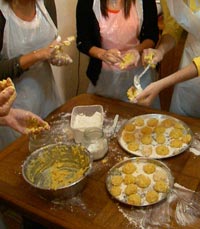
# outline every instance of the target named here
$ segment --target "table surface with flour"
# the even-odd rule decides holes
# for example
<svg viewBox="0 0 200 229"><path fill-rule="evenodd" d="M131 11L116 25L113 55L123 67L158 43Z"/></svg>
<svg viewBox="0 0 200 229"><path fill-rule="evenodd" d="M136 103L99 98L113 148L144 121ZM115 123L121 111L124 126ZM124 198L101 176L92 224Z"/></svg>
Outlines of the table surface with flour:
<svg viewBox="0 0 200 229"><path fill-rule="evenodd" d="M104 158L93 162L93 166L86 185L82 192L76 196L70 199L57 201L50 201L40 197L36 191L25 182L22 176L22 164L29 154L29 140L27 136L22 136L0 153L0 198L2 202L21 214L42 224L50 228L86 229L111 228L195 228L199 228L200 222L200 198L199 194L200 190L200 157L198 153L198 144L200 129L200 120L182 116L175 115L171 113L151 109L132 104L93 95L83 94L73 98L57 109L47 117L47 122L53 116L63 113L70 115L75 106L92 105L102 105L104 112L104 126L108 141L108 151ZM128 205L119 201L111 195L106 186L106 180L109 170L118 163L134 156L123 149L118 142L117 136L117 132L126 121L143 114L159 114L171 116L185 123L192 131L194 143L183 152L175 156L158 160L167 166L170 170L174 180L174 185L167 198L157 204L143 207L137 207ZM112 130L107 127L112 127L116 113L119 117L114 135Z"/></svg>

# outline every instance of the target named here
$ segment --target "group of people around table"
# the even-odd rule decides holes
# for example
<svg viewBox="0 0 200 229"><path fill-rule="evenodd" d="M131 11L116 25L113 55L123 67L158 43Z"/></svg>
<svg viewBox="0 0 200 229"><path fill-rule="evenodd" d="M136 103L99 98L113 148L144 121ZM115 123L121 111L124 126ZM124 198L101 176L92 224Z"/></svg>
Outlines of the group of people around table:
<svg viewBox="0 0 200 229"><path fill-rule="evenodd" d="M146 106L150 106L160 109L159 92L165 88L178 83L174 89L170 110L175 113L195 117L200 117L200 109L198 105L200 80L198 76L200 72L200 47L199 34L200 0L160 0L164 17L164 28L160 40L157 19L157 10L155 0L78 0L76 9L77 45L78 50L90 57L87 72L90 82L87 92L118 99L128 102L127 91L133 84L133 77L142 72L147 64L154 66L162 60L165 54L177 44L184 29L188 33L181 60L179 70L165 78L156 81L158 76L155 68L151 68L141 80L143 91L135 98L134 102ZM55 58L54 47L61 41L58 41L57 17L55 1L51 0L0 0L0 80L4 80L10 77L14 84L17 94L9 113L5 120L12 120L12 112L18 109L28 111L41 118L45 118L49 113L61 104L52 73L51 64L59 66L71 63ZM12 123L1 121L0 134L0 140L1 150L19 136L19 132L24 133ZM1 97L5 92L3 87ZM19 116L24 116L20 110Z"/></svg>
<svg viewBox="0 0 200 229"><path fill-rule="evenodd" d="M154 66L161 62L167 52L177 45L183 31L188 32L180 64L178 71L156 82L157 73L155 68L150 68L142 79L141 84L144 90L135 98L134 102L146 106L150 106L159 109L159 91L176 84L172 98L170 110L175 113L200 118L199 100L200 96L200 70L200 31L199 27L200 13L200 0L160 0L164 18L164 28L160 39L157 18L156 0L78 0L76 9L77 47L79 51L89 56L89 61L87 72L90 82L87 92L127 101L127 90L132 86L134 76L142 72L147 64ZM31 132L31 125L27 130L30 120L35 120L40 131L50 127L42 119L61 104L56 87L52 71L51 64L61 66L72 62L54 57L55 47L59 43L58 36L56 7L54 0L0 0L0 124L0 148L2 149L16 139L20 133L27 134Z"/></svg>
<svg viewBox="0 0 200 229"><path fill-rule="evenodd" d="M200 75L200 42L199 38L200 0L161 0L160 2L164 18L164 28L158 43L158 31L157 24L156 5L154 0L145 1L135 0L126 1L118 0L79 0L77 7L77 46L80 51L90 56L90 60L86 75L92 80L87 92L89 92L122 100L127 101L126 92L133 83L134 76L139 74L147 64L154 66L161 62L167 52L177 45L184 30L187 32L187 36L180 64L178 71L160 80L155 81L155 69L151 69L141 79L141 85L144 90L135 98L134 102L146 106L159 107L159 103L158 96L160 91L172 85L177 84L174 89L170 109L170 111L179 114L194 117L200 117L199 94L200 78L195 76ZM127 68L121 69L119 64L123 59L127 52L133 52L135 57Z"/></svg>

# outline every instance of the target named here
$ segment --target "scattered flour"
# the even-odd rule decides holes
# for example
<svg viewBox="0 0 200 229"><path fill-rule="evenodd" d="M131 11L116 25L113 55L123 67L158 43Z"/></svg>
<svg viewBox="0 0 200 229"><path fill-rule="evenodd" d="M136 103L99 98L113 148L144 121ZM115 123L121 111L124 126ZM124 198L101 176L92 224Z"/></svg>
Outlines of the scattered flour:
<svg viewBox="0 0 200 229"><path fill-rule="evenodd" d="M118 209L128 221L130 225L134 226L134 227L142 229L147 228L151 229L158 228L172 228L171 223L172 219L175 224L173 228L197 228L193 224L197 225L200 224L200 220L199 216L200 212L200 196L199 194L176 183L175 182L174 188L171 192L168 197L165 201L158 205L152 205L147 208L143 208L139 209L133 207L128 209L118 204Z"/></svg>
<svg viewBox="0 0 200 229"><path fill-rule="evenodd" d="M127 228L138 228L142 229L147 228L151 229L158 228L172 228L170 223L172 219L176 224L174 228L195 228L197 227L192 227L194 223L200 225L200 196L198 195L198 201L196 201L192 198L195 192L175 183L172 191L168 197L165 201L158 205L154 205L147 208L128 208L125 206L118 204L117 205L119 212L121 212L128 222ZM95 175L102 171L102 168L105 167L109 169L111 166L110 161L117 163L122 160L128 155L119 149L117 139L117 133L121 126L127 120L120 118L117 124L116 133L113 133L112 126L113 122L113 118L108 118L105 111L104 117L98 111L93 116L89 117L84 115L78 115L75 124L78 128L83 127L93 126L97 122L101 123L103 117L104 121L103 127L104 133L108 138L109 142L109 153L101 160L94 162L91 174ZM66 201L62 201L54 202L54 207L51 209L54 210L61 208L65 208L69 210L74 213L81 210L88 216L92 218L96 216L96 212L92 210L91 206L87 206L82 197L80 193L79 195L70 200ZM200 149L196 147L198 139L195 134L195 144L192 144L190 149L195 148L191 150L195 155L200 155ZM67 118L70 118L70 114L66 114Z"/></svg>

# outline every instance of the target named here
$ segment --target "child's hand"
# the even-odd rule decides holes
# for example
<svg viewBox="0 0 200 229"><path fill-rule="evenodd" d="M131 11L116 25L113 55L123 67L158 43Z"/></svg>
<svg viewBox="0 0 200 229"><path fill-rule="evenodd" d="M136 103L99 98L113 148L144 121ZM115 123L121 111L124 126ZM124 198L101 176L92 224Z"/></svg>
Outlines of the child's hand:
<svg viewBox="0 0 200 229"><path fill-rule="evenodd" d="M4 121L2 124L2 125L6 125L14 129L22 134L36 134L40 132L41 131L48 130L50 127L48 123L40 118L40 117L36 115L31 112L20 109L15 109L11 108L9 113L8 115L4 117Z"/></svg>
<svg viewBox="0 0 200 229"><path fill-rule="evenodd" d="M132 66L136 67L138 64L139 58L140 60L140 55L138 51L135 49L133 49L128 51L122 55L122 61L118 64L119 68L123 70L123 69L127 69L127 68Z"/></svg>

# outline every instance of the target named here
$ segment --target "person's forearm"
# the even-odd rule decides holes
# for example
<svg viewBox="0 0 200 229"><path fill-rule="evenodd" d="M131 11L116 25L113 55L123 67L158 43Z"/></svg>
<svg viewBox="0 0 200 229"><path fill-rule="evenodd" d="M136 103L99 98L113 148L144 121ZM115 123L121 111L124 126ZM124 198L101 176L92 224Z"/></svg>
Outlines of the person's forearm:
<svg viewBox="0 0 200 229"><path fill-rule="evenodd" d="M39 61L39 59L36 54L37 53L32 52L32 53L27 54L23 56L21 56L20 60L19 60L21 68L24 70L28 69L30 67Z"/></svg>
<svg viewBox="0 0 200 229"><path fill-rule="evenodd" d="M163 56L173 48L175 47L176 43L175 39L170 35L166 34L164 35L162 35L160 41L159 41L157 46L156 49L157 49L161 52Z"/></svg>
<svg viewBox="0 0 200 229"><path fill-rule="evenodd" d="M101 59L102 61L102 56L104 55L107 50L93 46L89 51L89 55L98 59ZM149 39L147 39L145 40L134 48L139 51L140 54L143 50L143 49L147 48L151 48L155 46L153 45L155 45L153 41Z"/></svg>
<svg viewBox="0 0 200 229"><path fill-rule="evenodd" d="M89 55L92 57L99 59L101 59L102 61L102 56L105 54L106 50L104 49L93 46L89 51Z"/></svg>
<svg viewBox="0 0 200 229"><path fill-rule="evenodd" d="M168 87L172 86L176 84L193 78L198 76L198 72L195 64L193 63L191 63L191 64L182 69L181 69L174 73L160 80L161 86L162 84L162 89L164 89Z"/></svg>
<svg viewBox="0 0 200 229"><path fill-rule="evenodd" d="M27 54L20 57L20 60L19 60L21 68L24 70L28 69L30 67L36 63L48 59L48 56L46 54L45 48L41 49L40 49Z"/></svg>
<svg viewBox="0 0 200 229"><path fill-rule="evenodd" d="M134 48L140 53L142 53L144 49L151 48L152 48L156 45L155 44L152 40L148 39L147 39L143 41L142 42Z"/></svg>
<svg viewBox="0 0 200 229"><path fill-rule="evenodd" d="M0 126L2 126L6 125L6 121L5 117L7 116L4 116L0 117Z"/></svg>

